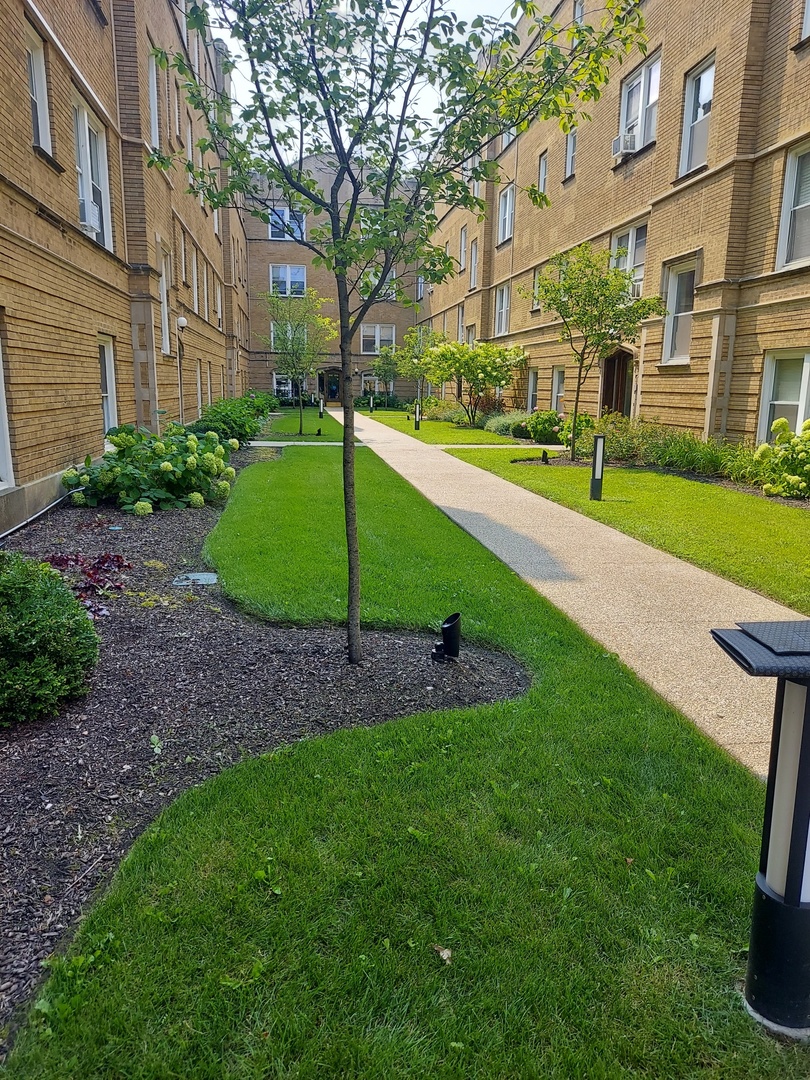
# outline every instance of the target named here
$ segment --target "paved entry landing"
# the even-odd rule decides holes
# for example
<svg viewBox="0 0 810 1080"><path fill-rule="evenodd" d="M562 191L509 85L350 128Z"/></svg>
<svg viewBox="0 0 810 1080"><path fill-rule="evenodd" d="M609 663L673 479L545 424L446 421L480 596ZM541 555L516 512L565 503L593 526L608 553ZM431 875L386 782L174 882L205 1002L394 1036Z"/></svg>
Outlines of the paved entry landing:
<svg viewBox="0 0 810 1080"><path fill-rule="evenodd" d="M709 629L734 626L737 621L770 621L800 618L796 612L519 487L359 414L355 417L357 436L403 477L605 647L616 654L646 682L749 768L764 776L767 771L775 679L747 677L710 638Z"/></svg>

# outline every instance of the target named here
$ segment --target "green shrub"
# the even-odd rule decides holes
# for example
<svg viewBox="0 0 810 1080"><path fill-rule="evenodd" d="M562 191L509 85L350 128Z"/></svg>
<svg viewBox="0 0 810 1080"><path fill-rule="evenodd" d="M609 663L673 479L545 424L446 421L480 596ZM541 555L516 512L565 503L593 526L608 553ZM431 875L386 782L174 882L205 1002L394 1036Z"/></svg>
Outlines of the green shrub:
<svg viewBox="0 0 810 1080"><path fill-rule="evenodd" d="M82 469L70 469L62 477L62 484L73 493L73 502L77 505L97 506L100 502L115 501L125 510L132 511L139 516L151 513L155 507L164 510L176 508L195 507L227 497L235 471L227 465L230 451L239 447L236 438L223 443L213 430L199 437L178 425L170 424L160 436L143 429L138 432L131 424L111 430L107 435L116 449L105 454L95 466L88 457Z"/></svg>
<svg viewBox="0 0 810 1080"><path fill-rule="evenodd" d="M593 451L593 434L602 434L606 435L605 446L605 460L639 465L659 463L658 456L661 444L671 430L660 424L640 419L632 419L619 413L606 413L592 427L585 430L578 441L578 447L584 456L591 456Z"/></svg>
<svg viewBox="0 0 810 1080"><path fill-rule="evenodd" d="M87 612L73 596L57 571L46 564L27 560L15 553L0 551L0 725L6 726L13 721L31 719L52 713L62 700L85 692L85 673L96 663L98 655L98 637Z"/></svg>
<svg viewBox="0 0 810 1080"><path fill-rule="evenodd" d="M428 408L425 408L423 412L424 419L441 421L454 423L458 425L467 425L467 416L463 409L459 406L451 402L441 402Z"/></svg>
<svg viewBox="0 0 810 1080"><path fill-rule="evenodd" d="M536 443L549 444L559 444L562 440L562 434L564 417L553 409L548 411L536 411L529 415L526 425L529 435Z"/></svg>
<svg viewBox="0 0 810 1080"><path fill-rule="evenodd" d="M528 414L524 412L514 411L491 415L484 424L485 430L491 431L502 436L512 436L515 425L526 422ZM524 428L524 433L522 437L528 437Z"/></svg>
<svg viewBox="0 0 810 1080"><path fill-rule="evenodd" d="M267 406L268 395L255 395L229 399L223 398L204 407L199 420L187 426L186 430L195 434L203 434L212 430L223 440L235 439L242 443L256 437L261 429L263 420L271 410Z"/></svg>
<svg viewBox="0 0 810 1080"><path fill-rule="evenodd" d="M586 413L579 413L577 417L577 427L576 436L577 444L585 431L589 429L593 428L595 422L593 417ZM570 446L573 423L572 417L569 416L563 423L559 434L561 439L564 444Z"/></svg>
<svg viewBox="0 0 810 1080"><path fill-rule="evenodd" d="M777 418L770 429L775 436L774 445L762 444L754 454L764 485L763 491L768 495L805 499L810 497L810 419L804 422L800 432L793 433L786 418Z"/></svg>

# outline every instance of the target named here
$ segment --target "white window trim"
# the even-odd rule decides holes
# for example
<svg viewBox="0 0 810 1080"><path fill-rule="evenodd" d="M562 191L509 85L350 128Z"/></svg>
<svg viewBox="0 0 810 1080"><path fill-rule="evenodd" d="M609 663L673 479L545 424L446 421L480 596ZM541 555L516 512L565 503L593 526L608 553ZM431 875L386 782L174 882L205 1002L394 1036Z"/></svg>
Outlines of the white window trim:
<svg viewBox="0 0 810 1080"><path fill-rule="evenodd" d="M149 50L147 61L148 77L149 130L149 144L154 149L158 149L160 145L160 129L158 99L158 69L155 55L152 51L154 47L151 41L147 38L147 43Z"/></svg>
<svg viewBox="0 0 810 1080"><path fill-rule="evenodd" d="M4 370L2 344L0 339L0 490L14 487L15 485L12 461L9 424L5 393Z"/></svg>
<svg viewBox="0 0 810 1080"><path fill-rule="evenodd" d="M502 133L501 142L501 151L505 150L510 145L515 141L517 134L515 126L511 126Z"/></svg>
<svg viewBox="0 0 810 1080"><path fill-rule="evenodd" d="M561 415L564 411L558 407L560 396L564 399L565 393L565 377L566 369L564 365L556 365L552 367L551 398L550 407ZM559 385L562 381L562 386Z"/></svg>
<svg viewBox="0 0 810 1080"><path fill-rule="evenodd" d="M478 284L478 238L476 237L471 241L470 246L469 284L470 289L476 288Z"/></svg>
<svg viewBox="0 0 810 1080"><path fill-rule="evenodd" d="M425 279L423 275L417 275L415 297L417 301L423 300L425 289Z"/></svg>
<svg viewBox="0 0 810 1080"><path fill-rule="evenodd" d="M361 355L377 355L380 351L381 331L383 327L392 329L390 346L395 348L396 338L396 328L394 324L362 324L360 329ZM372 351L364 347L364 337L370 336L368 332L373 326L374 330L374 338L375 346Z"/></svg>
<svg viewBox="0 0 810 1080"><path fill-rule="evenodd" d="M625 269L636 271L635 263L637 229L649 226L649 219L643 219L616 231L612 236L611 243L612 262L615 267L617 263L616 253L619 247L619 239L622 235L629 234ZM644 270L646 266L646 261L640 277L634 277L634 286L638 285L638 289L634 289L632 296L635 300L642 295L644 279Z"/></svg>
<svg viewBox="0 0 810 1080"><path fill-rule="evenodd" d="M670 265L667 269L667 314L665 322L664 349L661 361L662 365L682 365L690 363L690 356L671 356L672 351L676 316L688 314L694 318L694 307L688 312L675 312L674 307L677 290L677 280L679 275L697 269L697 260L693 258ZM697 274L694 287L697 288Z"/></svg>
<svg viewBox="0 0 810 1080"><path fill-rule="evenodd" d="M117 398L116 389L114 347L113 340L110 336L99 334L98 343L104 350L105 375L107 384L107 400L105 409L102 394L102 410L105 422L104 433L118 424Z"/></svg>
<svg viewBox="0 0 810 1080"><path fill-rule="evenodd" d="M810 417L810 347L805 349L791 350L776 350L766 353L763 374L763 381L757 437L758 442L768 442L772 436L769 428L768 415L772 397L776 365L778 360L800 359L804 362L799 396L797 428L801 428L802 423Z"/></svg>
<svg viewBox="0 0 810 1080"><path fill-rule="evenodd" d="M494 336L504 336L509 333L510 311L511 302L510 289L510 284L500 285L496 290L495 303L495 323Z"/></svg>
<svg viewBox="0 0 810 1080"><path fill-rule="evenodd" d="M498 207L498 245L512 238L514 229L515 184L510 184L500 192Z"/></svg>
<svg viewBox="0 0 810 1080"><path fill-rule="evenodd" d="M584 0L574 0L573 5L573 24L581 24L584 22L585 8L585 4Z"/></svg>
<svg viewBox="0 0 810 1080"><path fill-rule="evenodd" d="M810 141L801 144L790 150L786 159L785 173L783 189L776 263L776 270L810 265L810 257L788 261L788 244L791 214L793 210L793 200L797 177L799 158L810 153ZM808 10L810 10L810 0L808 0Z"/></svg>
<svg viewBox="0 0 810 1080"><path fill-rule="evenodd" d="M467 269L467 239L468 231L466 225L461 228L459 244L459 271Z"/></svg>
<svg viewBox="0 0 810 1080"><path fill-rule="evenodd" d="M210 305L209 282L209 263L203 258L202 263L203 285L203 309L206 322L210 322Z"/></svg>
<svg viewBox="0 0 810 1080"><path fill-rule="evenodd" d="M74 94L72 106L76 114L73 119L77 122L79 145L74 149L78 156L76 164L79 199L92 202L92 190L88 191L87 184L92 185L92 171L89 132L92 130L96 137L98 146L99 187L102 201L103 230L94 239L108 250L112 250L111 212L107 152L106 128L91 110L80 96Z"/></svg>
<svg viewBox="0 0 810 1080"><path fill-rule="evenodd" d="M45 62L44 42L30 24L26 21L25 25L26 53L30 54L34 86L34 99L36 103L37 119L39 130L39 138L37 142L36 133L32 132L32 139L33 145L38 146L48 154L52 153L52 146L50 126L50 112L47 85L47 76Z"/></svg>
<svg viewBox="0 0 810 1080"><path fill-rule="evenodd" d="M297 236L297 229L290 232L285 231L283 236L273 236L273 215L283 215L283 221L285 229L289 228L289 220L291 211L286 207L275 207L271 209L270 215L271 219L268 223L268 239L278 242L296 242ZM303 212L295 211L300 217L300 239L305 239L306 235L306 216Z"/></svg>
<svg viewBox="0 0 810 1080"><path fill-rule="evenodd" d="M223 311L222 302L223 298L222 289L222 285L218 278L216 279L215 286L215 297L217 320L217 326L221 331L223 327Z"/></svg>
<svg viewBox="0 0 810 1080"><path fill-rule="evenodd" d="M527 392L526 407L528 412L532 412L537 404L538 394L539 372L538 368L533 367L528 369Z"/></svg>
<svg viewBox="0 0 810 1080"><path fill-rule="evenodd" d="M539 156L538 161L538 190L545 195L548 185L548 151L544 150Z"/></svg>
<svg viewBox="0 0 810 1080"><path fill-rule="evenodd" d="M649 133L647 113L651 105L650 97L650 76L653 69L657 66L659 70L659 85L660 77L661 54L658 53L646 61L622 82L621 91L621 112L620 135L628 134L629 119L627 113L631 89L640 83L641 87L638 116L636 122L635 134L636 138L635 152L656 141L656 129ZM659 94L655 99L656 106L660 97L660 84ZM655 127L657 129L657 113Z"/></svg>
<svg viewBox="0 0 810 1080"><path fill-rule="evenodd" d="M284 297L296 296L300 296L305 294L307 286L307 268L305 264L270 264L269 271L270 290L272 294L274 286L273 269L285 270L284 279L285 292L279 291L276 295ZM292 277L291 270L303 270L303 293L295 293L291 292Z"/></svg>
<svg viewBox="0 0 810 1080"><path fill-rule="evenodd" d="M192 270L192 301L193 311L199 315L199 282L198 259L196 246L192 245L192 258L191 262Z"/></svg>
<svg viewBox="0 0 810 1080"><path fill-rule="evenodd" d="M538 266L533 270L532 287L531 311L542 311L542 304L537 294L539 280L542 275L543 270L542 266Z"/></svg>
<svg viewBox="0 0 810 1080"><path fill-rule="evenodd" d="M716 58L713 54L691 71L687 75L681 136L681 150L679 166L679 176L683 176L706 164L706 162L700 162L690 165L689 159L692 123L690 119L693 105L697 81L702 74L710 68L716 66ZM712 98L712 110L714 105L714 92ZM709 127L711 127L711 112L710 114ZM707 157L708 155L708 139L707 141Z"/></svg>
<svg viewBox="0 0 810 1080"><path fill-rule="evenodd" d="M160 258L161 271L159 281L160 310L161 318L161 350L164 355L171 354L170 320L169 303L169 257L167 253L160 251Z"/></svg>
<svg viewBox="0 0 810 1080"><path fill-rule="evenodd" d="M565 174L564 179L567 180L575 175L576 161L577 133L577 129L573 128L566 136L565 159Z"/></svg>
<svg viewBox="0 0 810 1080"><path fill-rule="evenodd" d="M806 0L804 14L802 30L802 41L810 36L810 0Z"/></svg>
<svg viewBox="0 0 810 1080"><path fill-rule="evenodd" d="M457 320L457 340L463 343L465 340L465 309L464 302L458 305Z"/></svg>

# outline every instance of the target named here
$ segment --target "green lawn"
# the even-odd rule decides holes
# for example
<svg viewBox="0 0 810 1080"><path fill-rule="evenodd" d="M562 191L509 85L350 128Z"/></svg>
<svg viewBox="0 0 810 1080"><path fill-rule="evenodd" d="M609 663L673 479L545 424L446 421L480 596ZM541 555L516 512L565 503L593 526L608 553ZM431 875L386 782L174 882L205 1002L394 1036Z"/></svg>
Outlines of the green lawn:
<svg viewBox="0 0 810 1080"><path fill-rule="evenodd" d="M419 431L414 431L413 412L409 414L400 410L389 410L375 409L373 415L374 419L396 430L410 435L416 439L429 444L468 444L483 445L498 444L515 446L520 442L485 430L460 427L450 422L429 420L421 420ZM357 411L370 416L367 409ZM410 414L410 421L406 418Z"/></svg>
<svg viewBox="0 0 810 1080"><path fill-rule="evenodd" d="M679 557L737 583L760 592L804 614L810 616L810 511L712 484L648 470L606 467L601 503L589 500L590 468L564 468L520 465L500 452L450 450L453 455ZM530 451L519 456L540 456Z"/></svg>
<svg viewBox="0 0 810 1080"><path fill-rule="evenodd" d="M323 418L319 418L317 408L307 407L304 411L303 439L313 439L319 427L322 433L321 437L328 441L340 441L343 436L343 427L337 420L326 411ZM293 440L298 438L299 422L299 410L295 409L285 409L281 416L274 419L264 429L259 438L271 441L283 439Z"/></svg>
<svg viewBox="0 0 810 1080"><path fill-rule="evenodd" d="M534 672L533 688L518 702L416 717L309 740L227 771L177 800L138 841L43 992L43 1014L23 1031L6 1075L71 1080L329 1078L505 1080L641 1077L800 1080L810 1073L809 1048L776 1043L746 1016L739 997L763 805L762 786L376 458L364 447L357 454L366 623L435 627L450 610L462 610L464 634L514 653ZM339 448L313 454L290 447L281 459L243 471L208 548L227 590L252 609L289 621L340 620L345 603ZM452 949L452 964L444 964L433 946Z"/></svg>

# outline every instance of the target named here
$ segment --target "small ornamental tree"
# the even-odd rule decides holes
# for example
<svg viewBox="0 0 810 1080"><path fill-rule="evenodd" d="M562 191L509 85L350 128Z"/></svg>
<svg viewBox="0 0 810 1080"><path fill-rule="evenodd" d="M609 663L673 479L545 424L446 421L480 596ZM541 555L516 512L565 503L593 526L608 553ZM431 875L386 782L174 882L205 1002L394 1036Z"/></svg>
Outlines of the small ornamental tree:
<svg viewBox="0 0 810 1080"><path fill-rule="evenodd" d="M352 350L354 338L376 304L390 296L408 303L407 285L418 273L426 283L441 282L455 272L455 263L435 238L439 214L455 206L483 215L487 202L476 194L476 181L500 182L501 164L487 151L506 130L523 131L535 119L556 119L567 131L582 118L587 104L600 96L614 64L643 42L642 0L604 0L599 17L580 23L542 12L533 0L517 0L511 12L521 26L484 14L468 23L456 17L449 0L187 0L186 25L195 30L226 28L250 84L237 103L225 89L208 86L184 54L156 54L180 75L189 105L205 117L211 136L197 141L196 150L217 155L218 168L195 164L190 153L177 153L192 190L216 207L246 198L249 211L310 251L314 263L334 277L343 381L343 487L348 566L348 661L360 663L360 564L355 491ZM526 191L537 205L546 206L549 198L534 183ZM169 168L171 157L153 152L151 162Z"/></svg>
<svg viewBox="0 0 810 1080"><path fill-rule="evenodd" d="M586 243L563 253L555 254L549 261L548 268L535 282L534 302L557 314L562 324L559 340L569 346L577 368L575 393L571 421L570 458L575 461L577 424L582 386L594 365L599 365L621 346L636 341L643 319L667 314L662 297L633 298L634 273L614 265L616 255L623 251L595 250Z"/></svg>
<svg viewBox="0 0 810 1080"><path fill-rule="evenodd" d="M395 347L385 346L380 351L372 364L372 371L375 377L383 382L385 387L386 408L389 401L389 390L391 382L395 379L398 373L396 351Z"/></svg>
<svg viewBox="0 0 810 1080"><path fill-rule="evenodd" d="M274 292L262 295L270 318L271 336L260 338L275 355L276 371L288 378L297 389L299 412L299 435L303 435L303 407L302 384L314 371L317 364L325 356L327 342L337 337L338 330L333 320L319 313L325 301L314 289L306 289L302 295L288 296Z"/></svg>
<svg viewBox="0 0 810 1080"><path fill-rule="evenodd" d="M416 383L417 401L421 404L426 384L429 380L428 372L430 349L446 342L446 335L439 331L435 331L426 326L410 327L406 332L402 343L396 350L397 373L402 378Z"/></svg>
<svg viewBox="0 0 810 1080"><path fill-rule="evenodd" d="M441 383L453 380L462 381L462 394L459 401L471 426L475 425L477 414L483 400L490 391L501 389L512 382L515 370L525 366L525 355L519 347L505 348L490 342L479 342L474 345L460 342L448 342L433 347L428 352L428 378L433 382Z"/></svg>

